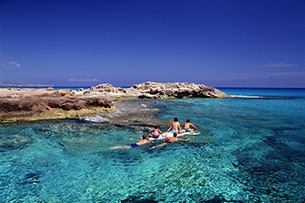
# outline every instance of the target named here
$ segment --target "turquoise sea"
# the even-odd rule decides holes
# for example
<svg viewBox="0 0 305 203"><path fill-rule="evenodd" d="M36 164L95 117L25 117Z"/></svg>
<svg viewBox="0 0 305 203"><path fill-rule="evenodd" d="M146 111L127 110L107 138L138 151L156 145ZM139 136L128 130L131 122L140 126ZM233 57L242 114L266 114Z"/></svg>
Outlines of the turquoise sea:
<svg viewBox="0 0 305 203"><path fill-rule="evenodd" d="M178 117L181 122L189 119L199 127L200 135L189 135L190 141L169 144L160 149L151 149L156 143L125 150L109 150L109 146L124 145L138 141L141 133L135 128L109 125L105 123L87 122L76 120L61 120L12 124L0 124L0 202L45 202L49 203L72 202L214 202L305 202L305 89L277 89L219 88L234 97L226 99L180 99L158 100L139 100L144 105L150 105L161 110L157 118L166 121ZM166 131L169 126L161 126L161 130Z"/></svg>

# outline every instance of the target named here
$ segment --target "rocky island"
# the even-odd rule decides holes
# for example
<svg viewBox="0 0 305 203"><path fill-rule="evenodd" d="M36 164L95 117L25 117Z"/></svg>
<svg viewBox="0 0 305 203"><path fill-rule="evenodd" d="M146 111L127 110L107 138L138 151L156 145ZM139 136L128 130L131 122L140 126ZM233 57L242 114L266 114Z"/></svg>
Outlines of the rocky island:
<svg viewBox="0 0 305 203"><path fill-rule="evenodd" d="M80 89L76 91L68 90L55 90L51 87L46 89L28 89L6 88L0 89L0 123L4 123L26 121L47 120L52 119L79 118L87 116L92 116L101 113L107 114L115 112L120 108L124 108L124 103L127 99L134 98L145 99L143 98L154 99L179 98L222 98L229 97L225 93L215 88L200 84L188 83L168 83L146 82L140 84L136 84L129 88L115 87L110 84L101 84L88 90Z"/></svg>

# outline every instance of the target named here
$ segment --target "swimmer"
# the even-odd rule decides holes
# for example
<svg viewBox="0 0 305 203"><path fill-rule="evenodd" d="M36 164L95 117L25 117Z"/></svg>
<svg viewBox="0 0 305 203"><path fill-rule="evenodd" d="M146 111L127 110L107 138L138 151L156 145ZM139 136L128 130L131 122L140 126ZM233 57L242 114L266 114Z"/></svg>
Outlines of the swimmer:
<svg viewBox="0 0 305 203"><path fill-rule="evenodd" d="M178 139L177 134L176 131L173 135L173 137L171 137L167 138L164 142L158 145L152 147L149 149L153 149L163 147L168 144L179 141L188 141L191 139L189 138L179 138Z"/></svg>
<svg viewBox="0 0 305 203"><path fill-rule="evenodd" d="M189 119L188 118L184 124L184 131L187 132L194 133L194 129L191 128L195 128L198 132L198 129L195 125L191 123Z"/></svg>
<svg viewBox="0 0 305 203"><path fill-rule="evenodd" d="M170 130L172 133L178 133L176 134L182 133L181 127L177 117L176 118L175 116L174 121L169 128L168 127L167 134Z"/></svg>
<svg viewBox="0 0 305 203"><path fill-rule="evenodd" d="M142 134L142 139L140 140L136 143L134 143L122 146L115 146L109 148L111 149L128 149L136 147L150 143L150 141L146 139L146 134L144 134L143 136Z"/></svg>
<svg viewBox="0 0 305 203"><path fill-rule="evenodd" d="M151 138L159 138L160 134L162 137L162 131L157 127L159 126L154 126L154 128L150 130L149 131L150 134L152 131L152 134L148 136Z"/></svg>

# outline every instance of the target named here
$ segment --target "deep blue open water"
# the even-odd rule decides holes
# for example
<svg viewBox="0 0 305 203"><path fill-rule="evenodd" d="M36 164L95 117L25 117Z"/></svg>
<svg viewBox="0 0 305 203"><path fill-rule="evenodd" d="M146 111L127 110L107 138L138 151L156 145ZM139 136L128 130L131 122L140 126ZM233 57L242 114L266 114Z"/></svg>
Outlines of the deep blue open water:
<svg viewBox="0 0 305 203"><path fill-rule="evenodd" d="M181 122L189 119L200 128L201 135L189 136L191 141L170 144L160 149L149 149L157 143L127 150L109 150L110 146L127 144L138 141L140 132L132 128L107 125L103 123L84 122L77 120L62 120L12 124L0 124L0 202L115 202L305 202L305 89L238 89L222 88L224 92L236 96L228 99L182 99L160 100L141 100L146 104L150 104L160 109L158 118L167 122L177 116Z"/></svg>

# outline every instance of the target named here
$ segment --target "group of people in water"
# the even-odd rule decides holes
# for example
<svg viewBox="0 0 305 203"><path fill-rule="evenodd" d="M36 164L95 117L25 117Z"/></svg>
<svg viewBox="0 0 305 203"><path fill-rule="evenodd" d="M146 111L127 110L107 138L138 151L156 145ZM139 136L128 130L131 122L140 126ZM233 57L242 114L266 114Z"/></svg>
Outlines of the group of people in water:
<svg viewBox="0 0 305 203"><path fill-rule="evenodd" d="M175 117L174 120L166 132L166 133L170 132L174 135L172 136L163 135L162 131L160 130L158 126L154 126L154 128L148 131L149 135L147 137L147 134L142 135L142 138L136 143L134 143L122 146L118 146L110 147L110 149L128 149L147 144L151 143L151 140L148 138L158 139L160 136L165 138L164 142L160 144L153 147L151 148L157 148L165 146L167 144L172 143L178 141L188 141L191 139L187 138L178 138L177 135L180 134L187 132L192 133L194 133L194 129L198 130L197 126L190 122L189 118L186 121L183 125L183 129L182 129L177 117Z"/></svg>

